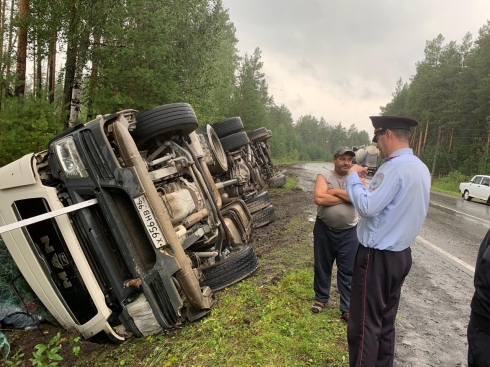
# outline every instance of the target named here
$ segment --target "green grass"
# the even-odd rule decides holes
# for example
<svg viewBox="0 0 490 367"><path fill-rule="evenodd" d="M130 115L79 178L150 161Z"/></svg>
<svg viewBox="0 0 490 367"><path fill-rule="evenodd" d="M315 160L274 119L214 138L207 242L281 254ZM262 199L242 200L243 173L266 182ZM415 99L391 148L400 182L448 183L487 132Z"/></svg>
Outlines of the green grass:
<svg viewBox="0 0 490 367"><path fill-rule="evenodd" d="M431 186L431 190L438 192L439 192L455 196L457 196L461 197L461 194L457 191L443 189L436 186Z"/></svg>
<svg viewBox="0 0 490 367"><path fill-rule="evenodd" d="M214 366L218 365L229 366L324 366L327 360L331 366L342 365L346 357L343 345L345 338L345 325L340 322L333 309L318 315L312 315L307 311L310 304L309 295L312 285L311 273L309 269L291 271L277 283L258 287L252 280L248 280L219 294L219 306L207 317L200 322L184 329L180 333L181 341L164 351L168 356L172 355L176 365L185 366Z"/></svg>
<svg viewBox="0 0 490 367"><path fill-rule="evenodd" d="M459 184L462 182L468 182L473 176L463 175L458 171L454 171L445 176L434 178L431 186L431 190L432 190L452 195L457 196L462 196L459 192Z"/></svg>
<svg viewBox="0 0 490 367"><path fill-rule="evenodd" d="M282 186L278 188L268 189L268 191L278 193L293 189L296 185L297 184L296 180L292 179L293 178L286 177L286 183Z"/></svg>

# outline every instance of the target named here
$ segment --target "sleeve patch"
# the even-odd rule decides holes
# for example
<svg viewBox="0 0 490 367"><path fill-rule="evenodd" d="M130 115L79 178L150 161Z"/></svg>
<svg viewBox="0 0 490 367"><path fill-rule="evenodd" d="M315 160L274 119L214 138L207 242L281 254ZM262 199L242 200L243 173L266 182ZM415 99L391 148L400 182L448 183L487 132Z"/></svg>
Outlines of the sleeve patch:
<svg viewBox="0 0 490 367"><path fill-rule="evenodd" d="M375 191L381 184L384 178L385 177L383 173L377 173L373 178L370 183L368 190L371 192Z"/></svg>

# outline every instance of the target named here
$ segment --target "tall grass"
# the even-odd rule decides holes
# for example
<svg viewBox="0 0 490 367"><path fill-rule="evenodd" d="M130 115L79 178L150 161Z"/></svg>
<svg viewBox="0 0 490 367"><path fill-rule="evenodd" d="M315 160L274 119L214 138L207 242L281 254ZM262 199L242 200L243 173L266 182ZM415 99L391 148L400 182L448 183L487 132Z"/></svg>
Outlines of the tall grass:
<svg viewBox="0 0 490 367"><path fill-rule="evenodd" d="M437 191L455 195L460 195L459 190L459 184L463 182L467 182L474 176L465 175L457 171L451 171L448 175L435 178L432 183L431 189Z"/></svg>

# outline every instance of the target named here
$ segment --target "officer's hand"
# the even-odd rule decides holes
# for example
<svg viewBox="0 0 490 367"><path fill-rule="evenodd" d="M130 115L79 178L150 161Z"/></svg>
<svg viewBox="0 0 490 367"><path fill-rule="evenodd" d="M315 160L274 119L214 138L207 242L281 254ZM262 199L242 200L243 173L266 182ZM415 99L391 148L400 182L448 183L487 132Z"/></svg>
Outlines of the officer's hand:
<svg viewBox="0 0 490 367"><path fill-rule="evenodd" d="M368 170L367 172L367 167L363 167L359 165L356 164L351 167L348 172L349 174L354 172L358 173L358 174L360 178L364 178L367 176Z"/></svg>

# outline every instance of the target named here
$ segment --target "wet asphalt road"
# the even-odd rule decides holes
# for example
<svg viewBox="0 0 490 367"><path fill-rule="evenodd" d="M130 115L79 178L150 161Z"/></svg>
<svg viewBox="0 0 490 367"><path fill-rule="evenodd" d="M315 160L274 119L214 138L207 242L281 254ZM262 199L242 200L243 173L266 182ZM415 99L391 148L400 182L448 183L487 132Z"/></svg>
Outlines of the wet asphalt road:
<svg viewBox="0 0 490 367"><path fill-rule="evenodd" d="M429 210L423 227L419 235L412 245L413 266L402 289L402 295L396 325L395 367L458 366L466 366L467 345L466 338L466 330L470 309L470 302L474 290L473 285L474 267L480 243L490 227L490 207L478 200L464 201L461 197L438 193L431 191ZM319 172L333 168L332 163L311 163L295 165L305 174L298 175L298 185L309 191L313 191L314 181Z"/></svg>
<svg viewBox="0 0 490 367"><path fill-rule="evenodd" d="M431 191L429 211L422 230L419 236L422 241L427 241L469 265L474 267L479 246L483 238L490 227L490 206L477 199L466 201L459 197ZM333 163L309 163L296 165L296 167L304 169L308 174L299 178L299 185L308 191L312 191L317 174L327 169L333 169Z"/></svg>

